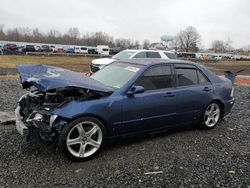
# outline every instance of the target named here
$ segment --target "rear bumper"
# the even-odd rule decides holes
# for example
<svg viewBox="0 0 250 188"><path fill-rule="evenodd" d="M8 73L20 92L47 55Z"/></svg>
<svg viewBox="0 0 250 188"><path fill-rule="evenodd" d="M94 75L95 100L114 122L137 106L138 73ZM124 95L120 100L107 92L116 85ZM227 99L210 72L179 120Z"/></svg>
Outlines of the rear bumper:
<svg viewBox="0 0 250 188"><path fill-rule="evenodd" d="M235 100L233 97L232 99L224 103L224 110L223 117L224 117L230 113L233 106L235 102Z"/></svg>

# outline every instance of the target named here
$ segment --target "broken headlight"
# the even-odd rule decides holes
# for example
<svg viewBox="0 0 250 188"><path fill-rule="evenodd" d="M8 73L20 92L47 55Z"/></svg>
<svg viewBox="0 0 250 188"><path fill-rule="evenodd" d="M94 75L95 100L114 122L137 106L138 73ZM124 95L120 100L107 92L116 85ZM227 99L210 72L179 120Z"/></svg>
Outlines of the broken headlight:
<svg viewBox="0 0 250 188"><path fill-rule="evenodd" d="M50 118L50 127L51 127L58 116L56 115L51 115Z"/></svg>

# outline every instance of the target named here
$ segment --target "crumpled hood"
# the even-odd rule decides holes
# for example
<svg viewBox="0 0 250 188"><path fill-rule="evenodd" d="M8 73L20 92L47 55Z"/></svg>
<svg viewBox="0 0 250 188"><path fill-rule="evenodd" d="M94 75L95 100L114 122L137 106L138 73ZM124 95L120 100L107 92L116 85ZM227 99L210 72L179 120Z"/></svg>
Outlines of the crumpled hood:
<svg viewBox="0 0 250 188"><path fill-rule="evenodd" d="M68 87L76 87L93 90L96 91L108 93L112 93L114 90L111 88L89 77L81 75L80 73L75 72L61 68L52 66L44 65L19 65L18 64L17 69L20 75L21 82L23 86L24 89L29 87L34 86L41 91L45 92L49 90L54 89Z"/></svg>

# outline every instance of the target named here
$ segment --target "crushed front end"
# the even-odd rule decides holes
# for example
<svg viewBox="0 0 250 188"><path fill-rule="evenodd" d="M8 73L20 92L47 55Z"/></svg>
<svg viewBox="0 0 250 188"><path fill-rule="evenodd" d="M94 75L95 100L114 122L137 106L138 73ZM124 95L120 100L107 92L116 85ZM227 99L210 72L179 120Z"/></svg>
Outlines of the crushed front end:
<svg viewBox="0 0 250 188"><path fill-rule="evenodd" d="M99 82L75 72L68 70L56 67L44 65L19 65L17 68L20 75L21 83L24 89L29 89L30 92L22 96L18 102L18 106L15 111L16 121L16 128L21 135L27 136L28 140L30 141L39 139L46 143L53 143L57 137L65 123L71 120L67 120L54 114L53 111L72 101L78 101L93 100L108 96L113 92L113 89L106 86Z"/></svg>

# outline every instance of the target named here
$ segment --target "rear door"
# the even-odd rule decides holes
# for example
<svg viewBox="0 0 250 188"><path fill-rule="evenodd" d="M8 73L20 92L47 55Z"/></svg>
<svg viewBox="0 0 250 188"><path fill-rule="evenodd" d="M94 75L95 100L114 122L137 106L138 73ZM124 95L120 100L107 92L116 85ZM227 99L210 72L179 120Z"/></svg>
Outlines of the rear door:
<svg viewBox="0 0 250 188"><path fill-rule="evenodd" d="M200 116L208 104L212 99L213 89L212 85L206 76L196 67L192 65L182 64L175 64L176 84L177 84L176 88L177 110L177 123L185 123L194 121L199 120Z"/></svg>

